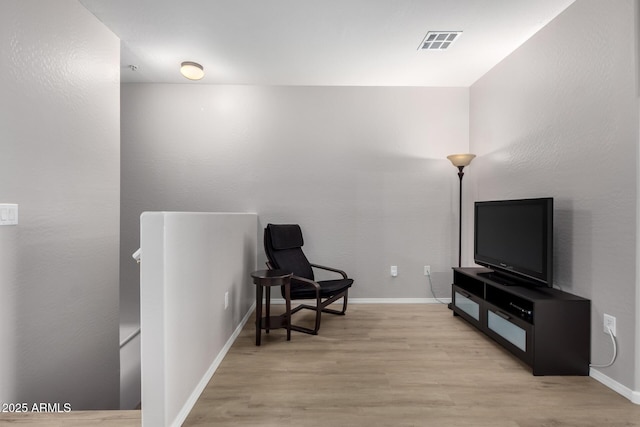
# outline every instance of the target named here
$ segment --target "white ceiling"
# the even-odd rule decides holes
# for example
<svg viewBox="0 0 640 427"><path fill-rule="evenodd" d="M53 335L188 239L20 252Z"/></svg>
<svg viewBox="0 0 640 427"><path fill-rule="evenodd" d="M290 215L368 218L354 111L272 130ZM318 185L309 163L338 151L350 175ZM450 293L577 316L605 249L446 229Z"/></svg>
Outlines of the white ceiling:
<svg viewBox="0 0 640 427"><path fill-rule="evenodd" d="M575 0L79 0L122 40L122 82L191 83L178 73L181 61L195 61L204 65L206 76L199 82L211 84L394 86L435 86L468 87L570 5ZM464 32L447 51L419 51L418 47L428 31L460 31ZM137 71L130 70L129 65L137 65Z"/></svg>

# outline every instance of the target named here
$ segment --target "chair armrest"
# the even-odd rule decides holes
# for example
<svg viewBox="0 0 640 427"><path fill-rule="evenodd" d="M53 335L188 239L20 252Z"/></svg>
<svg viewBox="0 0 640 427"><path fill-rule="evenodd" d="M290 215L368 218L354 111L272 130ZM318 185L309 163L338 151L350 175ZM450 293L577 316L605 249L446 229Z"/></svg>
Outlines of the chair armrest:
<svg viewBox="0 0 640 427"><path fill-rule="evenodd" d="M317 295L319 295L320 290L320 286L317 282L301 277L294 275L292 275L291 279L294 279L300 282L313 286ZM268 261L266 263L268 269L272 270L273 268L272 264Z"/></svg>
<svg viewBox="0 0 640 427"><path fill-rule="evenodd" d="M348 277L346 273L344 271L337 269L325 266L314 264L310 264L312 267L321 269L337 273L341 275L342 275L343 279L347 279Z"/></svg>

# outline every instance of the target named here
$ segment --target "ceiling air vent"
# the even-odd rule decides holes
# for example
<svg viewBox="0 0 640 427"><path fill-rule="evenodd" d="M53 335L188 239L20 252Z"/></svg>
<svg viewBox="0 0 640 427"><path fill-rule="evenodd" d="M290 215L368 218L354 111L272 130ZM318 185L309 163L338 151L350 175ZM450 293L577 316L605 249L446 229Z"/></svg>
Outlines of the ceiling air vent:
<svg viewBox="0 0 640 427"><path fill-rule="evenodd" d="M427 33L418 50L445 50L449 48L454 41L458 38L462 31L431 31Z"/></svg>

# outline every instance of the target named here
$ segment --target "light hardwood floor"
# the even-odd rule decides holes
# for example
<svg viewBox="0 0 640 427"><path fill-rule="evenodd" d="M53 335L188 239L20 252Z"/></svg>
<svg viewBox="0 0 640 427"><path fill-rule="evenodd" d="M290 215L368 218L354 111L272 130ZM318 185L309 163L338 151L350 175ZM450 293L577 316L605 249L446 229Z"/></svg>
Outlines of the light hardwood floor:
<svg viewBox="0 0 640 427"><path fill-rule="evenodd" d="M83 427L87 426L116 427L139 427L141 424L141 416L140 411L136 410L124 411L114 410L112 411L74 411L67 413L0 413L0 426L39 427Z"/></svg>
<svg viewBox="0 0 640 427"><path fill-rule="evenodd" d="M515 427L566 426L640 426L640 408L589 377L534 377L528 367L452 313L443 305L351 305L345 317L324 315L318 337L293 332L291 342L285 341L285 330L277 330L263 336L261 348L254 345L255 329L249 321L185 422L185 426L501 426Z"/></svg>
<svg viewBox="0 0 640 427"><path fill-rule="evenodd" d="M550 427L569 426L596 427L640 426L640 405L636 405L589 377L533 377L528 367L452 313L444 305L359 305L351 304L345 317L325 315L318 337L292 332L292 340L287 343L285 330L276 330L262 337L262 346L256 348L253 318L249 321L221 364L183 426L461 426ZM39 419L35 416L4 418L0 415L0 425L7 421L22 426L86 426L90 425L123 426L140 425L139 411L109 411L66 414ZM311 320L311 312L295 316Z"/></svg>

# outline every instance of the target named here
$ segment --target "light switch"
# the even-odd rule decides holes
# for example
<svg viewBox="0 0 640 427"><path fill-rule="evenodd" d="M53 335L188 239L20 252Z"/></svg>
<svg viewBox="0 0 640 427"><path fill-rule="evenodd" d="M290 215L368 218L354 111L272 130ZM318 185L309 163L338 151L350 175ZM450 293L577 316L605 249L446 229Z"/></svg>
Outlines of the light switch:
<svg viewBox="0 0 640 427"><path fill-rule="evenodd" d="M0 225L18 225L18 204L0 204Z"/></svg>

